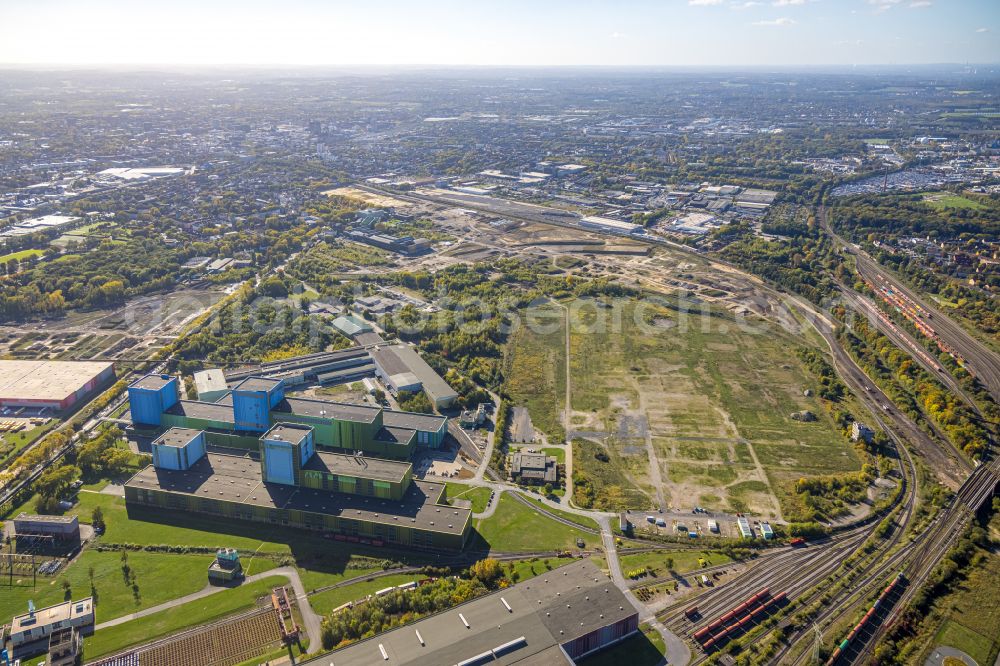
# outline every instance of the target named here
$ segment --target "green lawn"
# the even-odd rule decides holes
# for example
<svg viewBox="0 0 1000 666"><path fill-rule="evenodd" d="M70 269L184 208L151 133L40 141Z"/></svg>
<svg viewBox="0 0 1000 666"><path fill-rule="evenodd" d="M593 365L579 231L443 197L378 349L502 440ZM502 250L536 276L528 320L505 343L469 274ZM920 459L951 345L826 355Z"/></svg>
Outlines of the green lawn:
<svg viewBox="0 0 1000 666"><path fill-rule="evenodd" d="M556 459L558 464L565 464L565 449L562 447L548 447L540 449L541 452Z"/></svg>
<svg viewBox="0 0 1000 666"><path fill-rule="evenodd" d="M545 511L556 515L571 522L589 529L596 530L600 528L594 519L552 507L548 505L545 505L540 508ZM531 495L528 495L530 500Z"/></svg>
<svg viewBox="0 0 1000 666"><path fill-rule="evenodd" d="M424 574L417 573L397 574L366 580L309 596L310 603L316 613L324 615L347 602L357 600L382 589L425 578Z"/></svg>
<svg viewBox="0 0 1000 666"><path fill-rule="evenodd" d="M980 664L992 665L1000 652L1000 596L997 591L1000 580L1000 554L989 552L981 564L973 567L966 578L956 585L952 591L937 601L933 612L941 614L942 623L933 639L931 646L942 645L952 646L966 652ZM1000 520L994 516L990 530L996 530Z"/></svg>
<svg viewBox="0 0 1000 666"><path fill-rule="evenodd" d="M666 559L673 558L673 571L680 573L692 572L702 568L698 559L704 559L707 566L714 566L731 562L729 557L720 553L709 551L693 551L689 550L673 551L663 550L632 554L624 554L628 551L620 551L620 559L622 570L627 571L647 567L652 571L654 576L661 577L667 574Z"/></svg>
<svg viewBox="0 0 1000 666"><path fill-rule="evenodd" d="M967 627L955 620L948 620L934 638L936 645L950 646L961 650L969 655L979 664L992 664L997 654L995 640L985 635L979 633Z"/></svg>
<svg viewBox="0 0 1000 666"><path fill-rule="evenodd" d="M95 230L102 227L108 227L103 231L110 232L113 225L109 222L105 221L100 221L81 226L67 232L66 236L76 236L85 237Z"/></svg>
<svg viewBox="0 0 1000 666"><path fill-rule="evenodd" d="M168 609L142 618L97 631L93 636L85 639L85 650L88 659L99 657L173 633L189 627L203 624L250 608L257 599L270 593L272 588L288 583L284 577L275 576L237 588L223 591L172 609Z"/></svg>
<svg viewBox="0 0 1000 666"><path fill-rule="evenodd" d="M447 496L449 500L458 499L470 500L472 503L472 509L474 513L480 513L486 510L491 491L489 487L479 487L453 482L447 482Z"/></svg>
<svg viewBox="0 0 1000 666"><path fill-rule="evenodd" d="M52 419L44 425L26 429L16 433L4 433L2 436L3 440L0 444L0 463L4 463L8 460L12 460L18 455L28 446L50 430L59 425L60 421L57 419Z"/></svg>
<svg viewBox="0 0 1000 666"><path fill-rule="evenodd" d="M925 195L924 202L929 206L939 211L950 209L986 210L988 206L976 198L948 193L930 193Z"/></svg>
<svg viewBox="0 0 1000 666"><path fill-rule="evenodd" d="M14 252L1 256L0 257L0 263L4 263L14 259L19 261L25 258L35 256L35 257L43 255L43 251L36 249L27 249L16 252Z"/></svg>
<svg viewBox="0 0 1000 666"><path fill-rule="evenodd" d="M570 563L577 561L573 558L564 558L553 557L549 558L530 558L507 563L504 565L508 572L508 577L512 577L515 582L520 582L545 573Z"/></svg>
<svg viewBox="0 0 1000 666"><path fill-rule="evenodd" d="M433 558L425 554L332 541L286 528L235 521L222 523L209 517L184 513L127 511L122 498L93 492L79 494L79 503L67 513L80 516L82 522L89 522L94 507L101 506L107 526L106 532L99 540L104 544L164 545L211 549L224 546L240 549L244 569L250 575L264 572L285 561L292 561L297 567L307 591L380 570L383 559L416 565L433 562ZM130 587L126 587L120 569L120 552L101 553L90 547L62 574L69 578L74 597L90 595L88 569L93 564L99 597L98 622L197 591L207 583L207 568L212 558L211 554L166 554L138 551L129 552L129 562L135 569L140 592L140 605L135 605ZM27 600L32 598L38 606L62 600L61 580L57 578L51 585L43 581L44 589L32 591L30 581L0 595L0 615L7 617L26 608ZM31 499L12 511L30 510Z"/></svg>
<svg viewBox="0 0 1000 666"><path fill-rule="evenodd" d="M534 551L576 549L575 543L577 538L583 538L587 543L592 542L598 537L549 519L520 502L504 494L500 499L496 512L488 519L476 521L476 529L490 549L500 551Z"/></svg>
<svg viewBox="0 0 1000 666"><path fill-rule="evenodd" d="M62 574L52 578L39 577L37 587L32 589L30 577L24 578L12 587L0 586L0 617L8 617L26 611L28 599L40 608L64 601L63 580L69 581L71 597L78 599L92 594L89 570L94 569L94 586L97 594L96 615L99 623L198 591L207 585L207 569L214 557L207 554L173 554L136 551L128 553L128 563L139 591L138 602L135 597L130 583L126 583L122 569L121 553L87 549ZM258 574L273 567L273 563L262 563L254 569Z"/></svg>
<svg viewBox="0 0 1000 666"><path fill-rule="evenodd" d="M356 568L352 567L337 571L324 571L299 568L299 573L305 589L307 593L322 587L325 587L358 577L364 576L383 571L382 567L366 567Z"/></svg>

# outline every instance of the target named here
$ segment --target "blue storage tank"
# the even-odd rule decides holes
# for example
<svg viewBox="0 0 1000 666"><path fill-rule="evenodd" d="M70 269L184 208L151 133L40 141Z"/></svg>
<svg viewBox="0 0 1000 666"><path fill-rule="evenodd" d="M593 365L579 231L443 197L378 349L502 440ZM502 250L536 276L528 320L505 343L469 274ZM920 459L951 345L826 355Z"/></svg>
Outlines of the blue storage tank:
<svg viewBox="0 0 1000 666"><path fill-rule="evenodd" d="M135 381L128 388L130 414L133 424L160 426L162 413L176 404L179 398L179 386L176 378L169 375L161 375L149 374Z"/></svg>

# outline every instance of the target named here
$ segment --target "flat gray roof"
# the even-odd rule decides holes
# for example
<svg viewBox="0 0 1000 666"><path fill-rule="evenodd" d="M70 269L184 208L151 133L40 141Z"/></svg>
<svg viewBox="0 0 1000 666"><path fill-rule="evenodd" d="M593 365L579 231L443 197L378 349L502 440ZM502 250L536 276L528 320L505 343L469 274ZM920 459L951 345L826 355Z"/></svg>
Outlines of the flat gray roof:
<svg viewBox="0 0 1000 666"><path fill-rule="evenodd" d="M397 411L364 405L350 404L303 398L286 398L273 409L276 418L280 420L280 413L287 413L309 416L316 418L330 418L367 423L372 423L381 410L383 417L383 426L390 429L405 430L418 430L428 432L438 432L445 424L448 419L440 415ZM209 402L181 400L165 412L171 414L230 423L234 422L231 394L227 394L214 403Z"/></svg>
<svg viewBox="0 0 1000 666"><path fill-rule="evenodd" d="M229 389L223 370L219 369L208 369L194 373L193 378L197 389L199 393L204 392L226 391Z"/></svg>
<svg viewBox="0 0 1000 666"><path fill-rule="evenodd" d="M157 390L166 385L174 377L170 376L164 376L153 374L148 374L137 380L130 385L130 387L146 389Z"/></svg>
<svg viewBox="0 0 1000 666"><path fill-rule="evenodd" d="M386 375L390 376L405 373L410 371L409 366L395 353L393 345L371 350L371 355L374 360Z"/></svg>
<svg viewBox="0 0 1000 666"><path fill-rule="evenodd" d="M471 517L471 510L436 504L445 488L443 484L414 480L399 501L262 482L260 463L248 457L214 453L209 453L188 469L179 471L155 468L151 465L138 472L126 483L126 487L182 494L235 503L282 509L292 509L388 525L405 526L451 534L462 534Z"/></svg>
<svg viewBox="0 0 1000 666"><path fill-rule="evenodd" d="M261 377L248 377L234 386L233 390L248 391L270 391L277 387L281 382L281 380Z"/></svg>
<svg viewBox="0 0 1000 666"><path fill-rule="evenodd" d="M178 427L172 427L155 439L153 443L156 444L180 448L185 446L201 434L201 430Z"/></svg>
<svg viewBox="0 0 1000 666"><path fill-rule="evenodd" d="M308 426L286 423L278 423L270 428L261 438L266 439L284 441L294 444L297 444L307 437L312 428Z"/></svg>
<svg viewBox="0 0 1000 666"><path fill-rule="evenodd" d="M35 514L29 514L21 512L14 518L15 522L20 521L41 522L59 524L74 524L78 522L78 516L74 515L57 515Z"/></svg>
<svg viewBox="0 0 1000 666"><path fill-rule="evenodd" d="M222 422L230 424L234 423L234 414L231 400L217 403L181 400L165 411L166 413L176 415Z"/></svg>
<svg viewBox="0 0 1000 666"><path fill-rule="evenodd" d="M402 367L402 370L391 370L383 365L386 374L391 375L409 371L413 373L420 381L424 390L434 400L457 398L457 392L432 368L426 363L414 349L407 345L400 344L379 348L378 352L373 351L372 356L381 362L382 356L375 356L387 351L398 359L399 365L389 362L393 368Z"/></svg>
<svg viewBox="0 0 1000 666"><path fill-rule="evenodd" d="M383 415L383 426L391 428L398 428L431 432L437 432L447 421L446 417L437 415L389 410L384 410Z"/></svg>
<svg viewBox="0 0 1000 666"><path fill-rule="evenodd" d="M354 340L358 345L365 346L384 343L384 341L380 334L376 332L367 332L363 333L360 333L354 336Z"/></svg>
<svg viewBox="0 0 1000 666"><path fill-rule="evenodd" d="M319 451L305 464L304 469L384 481L401 482L407 470L413 466L409 463L397 462L383 459Z"/></svg>
<svg viewBox="0 0 1000 666"><path fill-rule="evenodd" d="M316 666L334 663L338 666L368 666L372 664L432 666L457 664L510 642L508 649L488 662L500 666L508 664L568 664L557 646L637 614L636 610L607 576L588 559L582 559L508 588L486 595L423 619L374 636L323 656L301 663ZM385 650L388 659L383 658L380 647Z"/></svg>
<svg viewBox="0 0 1000 666"><path fill-rule="evenodd" d="M387 427L381 427L374 437L375 441L403 444L408 444L415 436L414 430L401 428Z"/></svg>
<svg viewBox="0 0 1000 666"><path fill-rule="evenodd" d="M274 412L288 412L293 414L321 418L334 418L342 420L370 423L374 422L382 408L352 404L300 398L286 398L275 407Z"/></svg>

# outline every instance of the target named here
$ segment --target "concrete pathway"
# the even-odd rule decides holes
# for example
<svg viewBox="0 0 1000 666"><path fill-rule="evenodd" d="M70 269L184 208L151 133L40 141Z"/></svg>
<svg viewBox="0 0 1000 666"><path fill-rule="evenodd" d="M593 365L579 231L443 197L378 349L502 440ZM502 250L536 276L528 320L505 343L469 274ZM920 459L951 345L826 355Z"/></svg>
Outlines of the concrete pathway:
<svg viewBox="0 0 1000 666"><path fill-rule="evenodd" d="M560 504L568 507L572 507L573 487L573 449L570 435L572 428L571 377L571 353L570 334L571 320L568 308L563 304L566 319L565 352L565 395L564 418L564 429L566 433L565 448L565 493L560 500Z"/></svg>
<svg viewBox="0 0 1000 666"><path fill-rule="evenodd" d="M285 566L247 577L238 587L220 587L209 585L197 592L148 608L97 624L94 630L99 630L115 626L189 603L229 589L237 589L241 586L275 576L287 578L292 588L300 610L307 634L310 640L307 654L313 654L321 649L321 619L312 609L298 573L293 567Z"/></svg>
<svg viewBox="0 0 1000 666"><path fill-rule="evenodd" d="M685 665L691 660L691 654L689 648L679 637L668 630L656 618L654 613L644 604L635 597L622 573L616 547L615 538L611 528L611 518L604 514L598 520L610 574L613 581L639 613L640 623L648 623L660 634L664 641L666 648L665 660L667 664Z"/></svg>

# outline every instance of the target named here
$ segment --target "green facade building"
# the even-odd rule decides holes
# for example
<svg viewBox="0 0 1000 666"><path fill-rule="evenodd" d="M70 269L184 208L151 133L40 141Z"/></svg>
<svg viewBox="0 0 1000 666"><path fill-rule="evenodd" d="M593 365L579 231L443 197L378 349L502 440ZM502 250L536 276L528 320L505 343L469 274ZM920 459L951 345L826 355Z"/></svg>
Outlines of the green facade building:
<svg viewBox="0 0 1000 666"><path fill-rule="evenodd" d="M317 450L315 429L295 423L278 423L259 437L256 457L208 452L186 469L172 469L150 465L136 474L125 485L126 504L131 507L149 507L206 514L229 520L246 520L326 533L339 540L417 548L457 550L463 548L471 532L471 510L448 506L445 484L413 480L411 463Z"/></svg>

